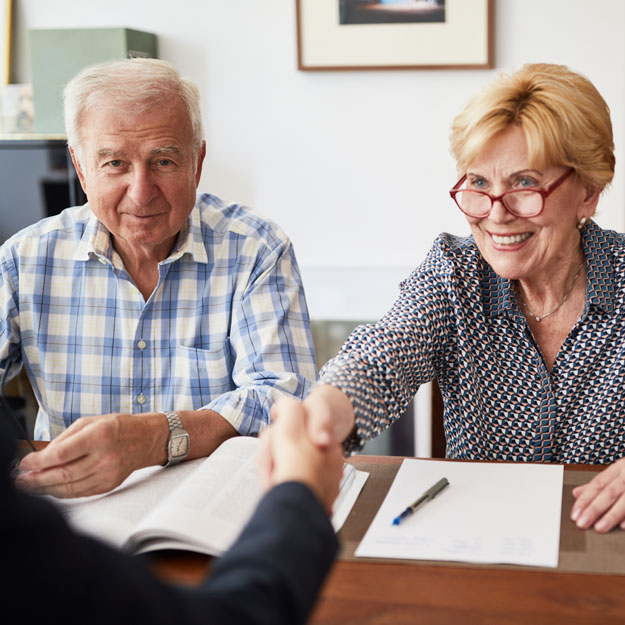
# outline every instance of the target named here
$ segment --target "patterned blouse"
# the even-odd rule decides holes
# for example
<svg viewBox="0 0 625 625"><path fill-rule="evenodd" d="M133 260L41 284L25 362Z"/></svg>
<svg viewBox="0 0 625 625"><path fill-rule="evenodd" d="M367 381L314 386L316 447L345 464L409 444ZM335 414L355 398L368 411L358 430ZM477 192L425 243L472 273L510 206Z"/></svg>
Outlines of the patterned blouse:
<svg viewBox="0 0 625 625"><path fill-rule="evenodd" d="M550 373L516 300L512 283L496 274L482 258L472 237L462 238L443 233L436 240L424 262L401 284L400 296L387 314L376 324L359 326L348 338L338 356L323 367L320 380L346 392L354 407L356 418L356 436L351 448L356 450L399 417L420 385L437 377L444 401L444 423L448 458L571 463L610 464L625 455L625 236L590 223L582 232L582 245L586 260L587 281L585 309L559 351Z"/></svg>

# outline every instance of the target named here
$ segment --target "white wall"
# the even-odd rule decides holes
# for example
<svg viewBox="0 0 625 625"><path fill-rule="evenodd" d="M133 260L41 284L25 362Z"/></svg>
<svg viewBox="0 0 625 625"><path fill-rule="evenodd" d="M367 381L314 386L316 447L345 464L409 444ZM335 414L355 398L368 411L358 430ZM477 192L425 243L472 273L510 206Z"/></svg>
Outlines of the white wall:
<svg viewBox="0 0 625 625"><path fill-rule="evenodd" d="M447 148L450 122L469 96L502 69L514 69L531 60L564 63L592 78L612 109L617 151L617 171L614 184L601 201L600 224L622 231L625 219L623 162L625 103L625 3L621 0L497 0L496 5L496 70L361 72L297 72L294 0L17 0L16 5L16 38L15 81L30 80L26 29L121 26L154 32L159 36L160 55L196 82L202 92L208 151L201 189L251 205L280 224L295 242L313 317L376 318L393 302L397 281L422 259L435 236L442 230L462 234L468 229L446 193L455 181L455 168Z"/></svg>

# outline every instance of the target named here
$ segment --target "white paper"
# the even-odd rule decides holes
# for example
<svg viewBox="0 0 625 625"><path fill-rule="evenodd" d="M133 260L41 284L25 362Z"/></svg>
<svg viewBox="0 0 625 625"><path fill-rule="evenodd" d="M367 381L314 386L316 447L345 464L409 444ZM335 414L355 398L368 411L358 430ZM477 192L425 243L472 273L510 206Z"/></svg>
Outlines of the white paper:
<svg viewBox="0 0 625 625"><path fill-rule="evenodd" d="M375 518L355 552L355 556L370 557L436 560L488 563L505 563L551 567L556 567L558 563L563 474L563 466L548 465L472 462L458 462L405 459ZM393 525L393 519L444 476L451 483L432 500L425 504L399 525Z"/></svg>
<svg viewBox="0 0 625 625"><path fill-rule="evenodd" d="M369 473L360 470L356 470L352 465L345 464L343 478L341 482L339 494L334 502L331 521L335 532L339 531L345 522L357 499L369 475Z"/></svg>

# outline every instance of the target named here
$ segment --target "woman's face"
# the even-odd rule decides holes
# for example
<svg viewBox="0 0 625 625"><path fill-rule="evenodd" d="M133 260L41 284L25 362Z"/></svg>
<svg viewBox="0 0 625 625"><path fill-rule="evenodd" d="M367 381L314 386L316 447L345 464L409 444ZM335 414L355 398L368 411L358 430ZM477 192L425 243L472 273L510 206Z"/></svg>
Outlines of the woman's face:
<svg viewBox="0 0 625 625"><path fill-rule="evenodd" d="M599 191L582 186L572 174L546 198L543 211L537 217L525 218L518 217L509 212L500 201L495 202L490 213L484 218L467 218L477 245L483 257L500 276L510 279L547 281L559 270L568 271L571 264L578 262L580 251L580 239L577 224L582 217L591 217L597 204ZM494 196L513 189L536 188L547 188L566 172L566 167L549 167L539 171L529 165L526 139L520 127L511 126L490 141L468 168L466 188L482 190Z"/></svg>

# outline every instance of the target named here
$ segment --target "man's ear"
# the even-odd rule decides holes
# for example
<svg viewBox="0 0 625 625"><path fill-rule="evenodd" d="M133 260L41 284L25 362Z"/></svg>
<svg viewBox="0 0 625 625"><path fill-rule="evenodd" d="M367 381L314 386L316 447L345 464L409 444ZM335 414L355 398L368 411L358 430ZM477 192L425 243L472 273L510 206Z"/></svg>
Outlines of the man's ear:
<svg viewBox="0 0 625 625"><path fill-rule="evenodd" d="M198 152L195 178L196 190L199 185L202 171L203 164L206 154L206 142L203 140L201 146Z"/></svg>
<svg viewBox="0 0 625 625"><path fill-rule="evenodd" d="M86 180L82 166L73 148L69 146L69 150L73 164L77 173L80 183L85 195L87 195L87 189Z"/></svg>

